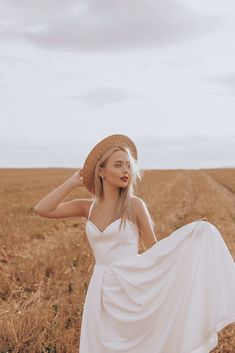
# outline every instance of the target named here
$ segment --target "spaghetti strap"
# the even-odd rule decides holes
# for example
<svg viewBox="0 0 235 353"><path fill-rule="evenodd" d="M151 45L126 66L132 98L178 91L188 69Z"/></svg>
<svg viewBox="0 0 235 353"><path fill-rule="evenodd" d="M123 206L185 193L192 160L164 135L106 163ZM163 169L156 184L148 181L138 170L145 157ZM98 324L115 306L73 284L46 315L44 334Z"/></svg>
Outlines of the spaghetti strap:
<svg viewBox="0 0 235 353"><path fill-rule="evenodd" d="M88 218L86 219L89 220L90 218L91 212L95 202L95 199L94 199L91 204L89 210Z"/></svg>

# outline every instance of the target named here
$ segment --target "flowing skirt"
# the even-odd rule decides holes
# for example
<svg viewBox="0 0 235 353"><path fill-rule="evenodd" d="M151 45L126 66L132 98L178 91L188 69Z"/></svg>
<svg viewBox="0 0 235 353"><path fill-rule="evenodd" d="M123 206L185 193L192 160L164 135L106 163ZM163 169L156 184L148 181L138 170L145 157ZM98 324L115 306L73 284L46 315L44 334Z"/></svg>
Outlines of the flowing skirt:
<svg viewBox="0 0 235 353"><path fill-rule="evenodd" d="M141 254L122 258L120 252L120 260L108 265L95 265L86 295L82 321L80 340L80 353L209 353L218 343L218 337L217 332L229 324L235 322L235 267L234 260L217 228L212 224L206 221L195 221L179 228Z"/></svg>

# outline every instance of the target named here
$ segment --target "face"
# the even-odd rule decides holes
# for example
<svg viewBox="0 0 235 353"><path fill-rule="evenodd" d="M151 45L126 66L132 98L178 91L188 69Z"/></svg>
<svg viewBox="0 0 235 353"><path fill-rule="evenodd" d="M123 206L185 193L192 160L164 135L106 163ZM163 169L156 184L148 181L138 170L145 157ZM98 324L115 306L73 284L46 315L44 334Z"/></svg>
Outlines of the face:
<svg viewBox="0 0 235 353"><path fill-rule="evenodd" d="M105 177L105 181L114 186L123 188L127 187L130 182L131 174L130 165L130 161L128 155L125 151L117 151L113 152L106 162L105 166L100 174L100 175ZM122 180L121 178L125 176L126 178L127 176L127 180Z"/></svg>

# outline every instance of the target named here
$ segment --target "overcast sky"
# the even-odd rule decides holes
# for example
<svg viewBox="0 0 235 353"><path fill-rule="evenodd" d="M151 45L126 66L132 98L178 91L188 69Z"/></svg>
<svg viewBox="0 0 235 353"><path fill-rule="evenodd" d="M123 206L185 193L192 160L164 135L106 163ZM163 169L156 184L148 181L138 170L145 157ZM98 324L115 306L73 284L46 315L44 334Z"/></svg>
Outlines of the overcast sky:
<svg viewBox="0 0 235 353"><path fill-rule="evenodd" d="M58 0L0 0L0 163L0 167L80 167L93 145L110 134L121 133L130 136L137 145L141 168L186 168L235 167L235 6L234 0L71 0L64 1Z"/></svg>

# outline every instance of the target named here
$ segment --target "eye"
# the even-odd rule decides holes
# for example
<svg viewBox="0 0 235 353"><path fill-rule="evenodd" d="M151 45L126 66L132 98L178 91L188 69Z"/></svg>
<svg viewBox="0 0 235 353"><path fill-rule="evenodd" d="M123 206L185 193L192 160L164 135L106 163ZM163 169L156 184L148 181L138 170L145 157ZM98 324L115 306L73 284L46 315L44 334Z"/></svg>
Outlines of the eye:
<svg viewBox="0 0 235 353"><path fill-rule="evenodd" d="M119 164L115 164L115 167L118 167L122 165L121 163L117 163ZM130 168L130 164L128 164L127 167Z"/></svg>

